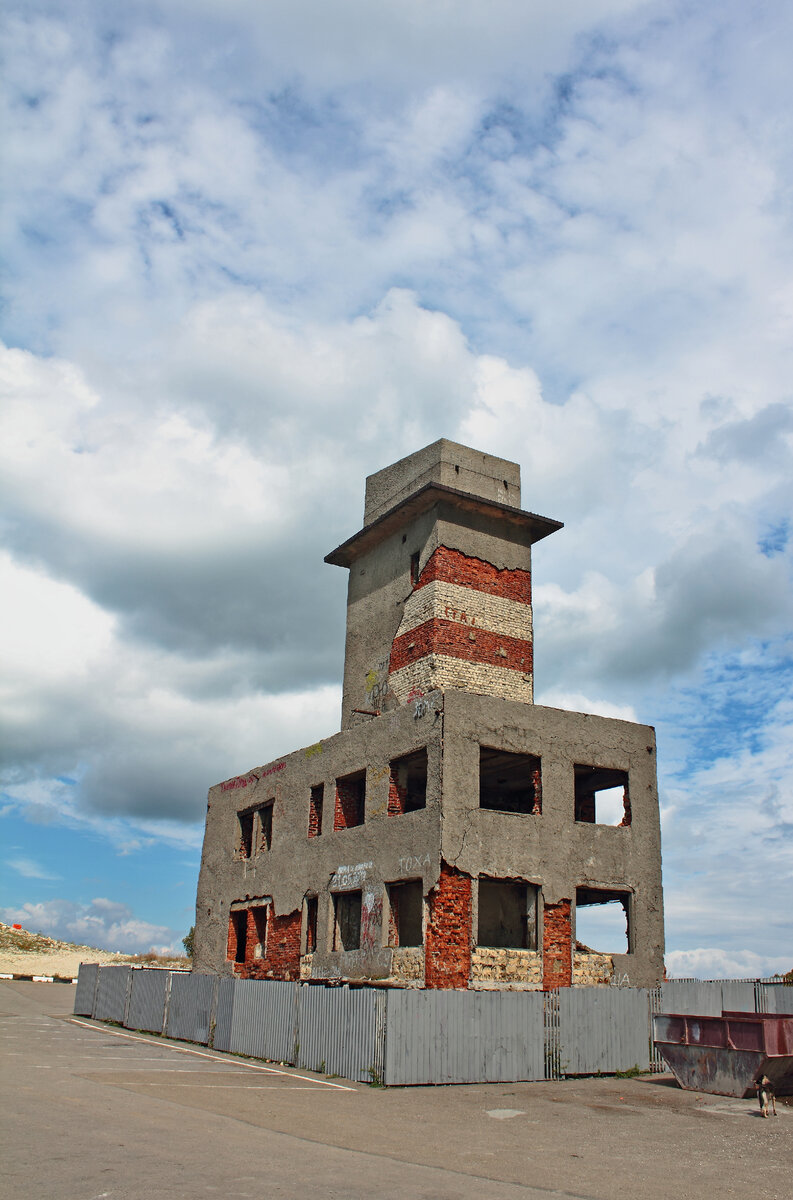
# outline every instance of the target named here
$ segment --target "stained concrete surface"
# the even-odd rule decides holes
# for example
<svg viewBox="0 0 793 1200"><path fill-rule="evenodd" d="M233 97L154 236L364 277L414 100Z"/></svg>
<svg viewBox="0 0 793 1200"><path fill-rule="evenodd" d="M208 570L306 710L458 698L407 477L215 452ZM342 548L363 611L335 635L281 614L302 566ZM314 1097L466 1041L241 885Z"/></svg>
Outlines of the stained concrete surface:
<svg viewBox="0 0 793 1200"><path fill-rule="evenodd" d="M780 1103L778 1119L762 1120L754 1103L679 1091L667 1076L502 1085L382 1090L275 1066L268 1068L190 1046L70 1019L74 990L70 985L0 983L0 1025L2 1029L3 1165L0 1186L2 1200L50 1197L54 1200L176 1200L219 1196L397 1200L547 1200L551 1195L576 1200L684 1200L717 1197L789 1200L793 1141L793 1109Z"/></svg>

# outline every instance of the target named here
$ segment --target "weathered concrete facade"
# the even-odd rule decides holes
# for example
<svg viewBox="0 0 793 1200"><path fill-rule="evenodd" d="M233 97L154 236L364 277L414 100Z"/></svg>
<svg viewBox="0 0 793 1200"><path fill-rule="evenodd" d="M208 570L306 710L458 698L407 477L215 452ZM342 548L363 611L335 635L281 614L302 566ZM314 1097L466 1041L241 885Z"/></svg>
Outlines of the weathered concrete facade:
<svg viewBox="0 0 793 1200"><path fill-rule="evenodd" d="M443 440L368 478L364 528L326 559L350 569L342 732L211 788L197 901L195 969L264 978L378 980L423 987L534 988L607 983L654 985L663 973L663 914L654 732L651 727L533 705L531 546L561 525L521 510L518 466ZM624 954L603 954L576 942L576 912L603 903L624 913Z"/></svg>

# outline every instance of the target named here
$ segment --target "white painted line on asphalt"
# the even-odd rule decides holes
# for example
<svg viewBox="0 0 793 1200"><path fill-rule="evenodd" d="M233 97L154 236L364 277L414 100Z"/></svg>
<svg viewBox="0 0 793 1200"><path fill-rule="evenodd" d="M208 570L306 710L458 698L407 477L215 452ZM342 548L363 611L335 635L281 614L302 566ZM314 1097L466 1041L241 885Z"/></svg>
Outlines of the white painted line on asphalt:
<svg viewBox="0 0 793 1200"><path fill-rule="evenodd" d="M185 1087L242 1090L277 1090L281 1091L308 1090L316 1090L324 1081L316 1081L311 1085L299 1085L289 1088L282 1084L265 1085L253 1084L237 1084L217 1085L213 1084L173 1083L173 1087ZM146 1081L141 1081L135 1086L146 1086ZM148 1086L161 1086L156 1082L152 1082Z"/></svg>
<svg viewBox="0 0 793 1200"><path fill-rule="evenodd" d="M193 1050L187 1047L177 1046L163 1042L162 1048L205 1058L215 1062L270 1073L292 1079L300 1079L316 1085L344 1091L355 1091L355 1088L325 1080L321 1080L266 1066L223 1057L206 1051ZM120 1031L97 1026L74 1018L69 1018L70 1023L111 1036L122 1037L132 1041L142 1042L151 1047L151 1039Z"/></svg>

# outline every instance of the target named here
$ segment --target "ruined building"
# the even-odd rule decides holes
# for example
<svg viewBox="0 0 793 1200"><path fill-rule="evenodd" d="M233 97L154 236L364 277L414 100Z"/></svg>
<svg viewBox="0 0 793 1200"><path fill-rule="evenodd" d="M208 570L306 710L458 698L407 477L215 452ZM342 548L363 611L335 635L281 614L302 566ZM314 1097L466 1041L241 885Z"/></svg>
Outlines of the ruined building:
<svg viewBox="0 0 793 1200"><path fill-rule="evenodd" d="M520 508L520 472L516 464L442 440L367 478L363 528L325 559L350 571L341 732L211 788L197 902L194 969L254 978L379 981L431 988L548 988L591 983L657 984L664 968L659 816L654 731L650 726L534 705L530 547L562 526ZM623 928L621 954L596 953L577 933L592 905L617 909Z"/></svg>

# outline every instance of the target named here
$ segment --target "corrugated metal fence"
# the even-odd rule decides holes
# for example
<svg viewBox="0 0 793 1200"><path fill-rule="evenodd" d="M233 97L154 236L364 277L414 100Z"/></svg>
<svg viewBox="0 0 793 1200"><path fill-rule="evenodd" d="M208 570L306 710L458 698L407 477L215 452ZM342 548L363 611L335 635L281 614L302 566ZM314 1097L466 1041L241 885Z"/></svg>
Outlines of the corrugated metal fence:
<svg viewBox="0 0 793 1200"><path fill-rule="evenodd" d="M793 988L768 981L669 981L654 989L622 988L574 988L545 992L492 992L334 987L225 978L156 969L82 964L76 990L75 1013L210 1046L216 1049L285 1063L359 1081L396 1085L560 1079L570 1075L666 1069L652 1046L652 1014L656 1012L719 1014L723 1011L793 1012Z"/></svg>

